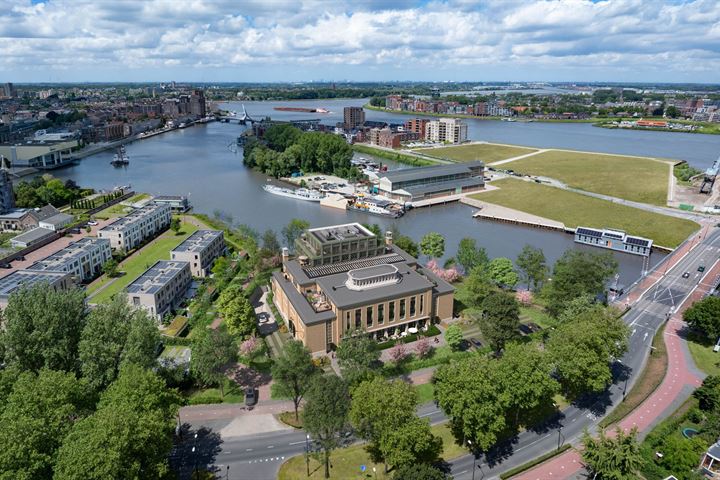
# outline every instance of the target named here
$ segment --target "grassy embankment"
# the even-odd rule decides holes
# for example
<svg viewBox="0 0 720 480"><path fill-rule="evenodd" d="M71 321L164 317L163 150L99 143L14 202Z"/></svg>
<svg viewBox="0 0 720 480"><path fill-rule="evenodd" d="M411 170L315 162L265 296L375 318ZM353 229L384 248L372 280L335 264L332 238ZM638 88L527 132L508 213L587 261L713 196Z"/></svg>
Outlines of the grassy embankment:
<svg viewBox="0 0 720 480"><path fill-rule="evenodd" d="M406 154L394 152L365 145L355 144L352 149L358 152L375 156L396 162L416 166L425 166L434 165L438 163L431 160L418 157Z"/></svg>
<svg viewBox="0 0 720 480"><path fill-rule="evenodd" d="M564 223L569 228L580 226L621 229L631 234L653 239L657 245L674 248L700 227L693 221L658 214L552 187L515 179L503 179L492 183L499 189L472 195L475 199L503 206Z"/></svg>
<svg viewBox="0 0 720 480"><path fill-rule="evenodd" d="M465 162L479 160L489 163L503 160L535 152L538 149L517 146L513 146L494 144L473 144L471 145L465 145L431 148L423 148L415 150L429 156L460 162Z"/></svg>
<svg viewBox="0 0 720 480"><path fill-rule="evenodd" d="M709 375L720 375L720 353L714 352L713 349L715 344L706 337L700 335L694 332L690 332L688 336L688 346L695 364L700 370Z"/></svg>
<svg viewBox="0 0 720 480"><path fill-rule="evenodd" d="M145 199L150 197L150 195L145 193L139 193L130 198L119 203L102 210L92 216L98 219L108 219L114 217L123 216L128 208L125 204L138 202Z"/></svg>

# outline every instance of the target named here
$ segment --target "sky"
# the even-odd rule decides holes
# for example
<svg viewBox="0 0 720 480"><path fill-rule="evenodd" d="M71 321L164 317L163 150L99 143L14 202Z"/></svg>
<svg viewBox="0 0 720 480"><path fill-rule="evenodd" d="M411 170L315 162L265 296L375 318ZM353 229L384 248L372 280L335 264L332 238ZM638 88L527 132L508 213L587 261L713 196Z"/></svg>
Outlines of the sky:
<svg viewBox="0 0 720 480"><path fill-rule="evenodd" d="M563 81L720 83L720 1L622 0L595 1L585 0L101 0L0 0L0 82L157 82L173 80L195 82L416 81Z"/></svg>

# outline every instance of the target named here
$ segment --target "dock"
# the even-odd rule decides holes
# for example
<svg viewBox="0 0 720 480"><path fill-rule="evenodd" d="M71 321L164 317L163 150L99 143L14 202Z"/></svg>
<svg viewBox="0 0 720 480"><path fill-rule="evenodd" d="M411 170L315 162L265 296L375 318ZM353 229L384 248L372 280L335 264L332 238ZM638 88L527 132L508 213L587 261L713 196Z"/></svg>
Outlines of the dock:
<svg viewBox="0 0 720 480"><path fill-rule="evenodd" d="M574 229L566 227L564 223L505 207L488 203L472 198L463 195L459 200L462 203L473 207L479 209L473 216L474 218L490 220L499 222L525 226L533 228L539 228L546 229L568 233L574 233Z"/></svg>

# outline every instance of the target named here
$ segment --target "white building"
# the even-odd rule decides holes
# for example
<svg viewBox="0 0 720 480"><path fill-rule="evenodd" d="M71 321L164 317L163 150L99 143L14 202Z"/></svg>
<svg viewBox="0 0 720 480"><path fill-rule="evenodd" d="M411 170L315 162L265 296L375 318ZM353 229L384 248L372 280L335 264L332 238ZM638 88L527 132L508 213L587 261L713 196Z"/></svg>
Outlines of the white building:
<svg viewBox="0 0 720 480"><path fill-rule="evenodd" d="M59 230L68 225L74 222L75 216L63 213L58 213L39 222L39 227L54 231Z"/></svg>
<svg viewBox="0 0 720 480"><path fill-rule="evenodd" d="M57 291L68 290L74 286L70 275L62 272L46 271L18 270L0 279L0 308L5 308L11 295L18 290L23 287L29 288L40 283L45 283L51 288Z"/></svg>
<svg viewBox="0 0 720 480"><path fill-rule="evenodd" d="M434 120L427 123L426 130L426 140L433 142L448 143L458 144L467 141L467 124L460 119L450 118L441 118L438 120Z"/></svg>
<svg viewBox="0 0 720 480"><path fill-rule="evenodd" d="M78 283L91 280L100 274L105 263L112 258L109 240L103 239L86 237L72 243L55 253L31 265L27 270L63 272L68 273L75 278Z"/></svg>
<svg viewBox="0 0 720 480"><path fill-rule="evenodd" d="M223 232L218 230L198 230L170 252L172 260L186 261L190 264L191 272L194 277L205 277L209 274L214 261L225 253L226 249Z"/></svg>
<svg viewBox="0 0 720 480"><path fill-rule="evenodd" d="M136 247L146 240L152 237L163 230L170 226L171 218L171 209L169 205L163 204L151 204L135 210L124 217L120 218L103 228L98 233L98 237L110 240L112 249L121 249L127 251Z"/></svg>
<svg viewBox="0 0 720 480"><path fill-rule="evenodd" d="M152 316L160 320L176 306L182 299L190 286L192 279L189 262L159 260L127 287L128 301L133 307L144 309Z"/></svg>

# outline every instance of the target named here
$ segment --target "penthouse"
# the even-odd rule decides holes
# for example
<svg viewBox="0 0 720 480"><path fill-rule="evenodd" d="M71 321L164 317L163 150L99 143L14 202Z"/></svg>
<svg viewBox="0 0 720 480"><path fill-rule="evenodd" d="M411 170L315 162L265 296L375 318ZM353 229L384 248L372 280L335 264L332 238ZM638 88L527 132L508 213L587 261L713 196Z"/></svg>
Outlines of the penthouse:
<svg viewBox="0 0 720 480"><path fill-rule="evenodd" d="M38 284L45 284L57 291L70 289L74 286L70 274L64 272L46 271L18 270L0 279L0 308L5 308L11 295L23 287L31 287Z"/></svg>
<svg viewBox="0 0 720 480"><path fill-rule="evenodd" d="M361 259L378 255L384 253L385 247L380 239L368 229L357 223L310 229L305 232L296 240L295 245L299 260L310 266L314 266L340 262L344 261Z"/></svg>
<svg viewBox="0 0 720 480"><path fill-rule="evenodd" d="M86 282L93 279L101 273L103 265L112 258L110 243L108 239L92 238L87 237L74 242L57 252L33 264L27 270L40 271L52 271L69 273L78 282Z"/></svg>
<svg viewBox="0 0 720 480"><path fill-rule="evenodd" d="M98 237L110 240L112 249L124 250L127 251L136 247L146 240L152 237L169 226L171 221L171 206L163 204L151 204L135 210L126 216L120 218L103 228L98 233Z"/></svg>
<svg viewBox="0 0 720 480"><path fill-rule="evenodd" d="M183 261L159 260L126 288L129 303L136 308L142 308L159 321L176 307L185 295L192 280L189 263Z"/></svg>
<svg viewBox="0 0 720 480"><path fill-rule="evenodd" d="M479 190L484 187L484 163L480 161L469 162L449 165L444 164L425 167L418 167L392 171L384 173L379 180L379 189L382 194L393 199L408 202L437 197L464 193Z"/></svg>
<svg viewBox="0 0 720 480"><path fill-rule="evenodd" d="M184 261L189 263L191 272L194 277L206 277L209 273L214 261L225 253L226 249L223 232L216 230L198 230L170 252L172 260Z"/></svg>
<svg viewBox="0 0 720 480"><path fill-rule="evenodd" d="M376 236L357 224L309 230L304 234L306 238L322 237L325 233L344 232L354 227L357 235L328 242L333 247L340 245L337 253L328 252L322 257L313 259L303 254L292 260L284 253L282 272L273 272L271 284L274 302L293 336L304 343L314 353L324 353L334 349L346 336L358 330L367 331L375 340L385 340L428 329L431 323L452 317L454 287L418 265L417 260L393 244L391 231L386 234L385 243L379 242ZM352 251L353 241L357 247Z"/></svg>

